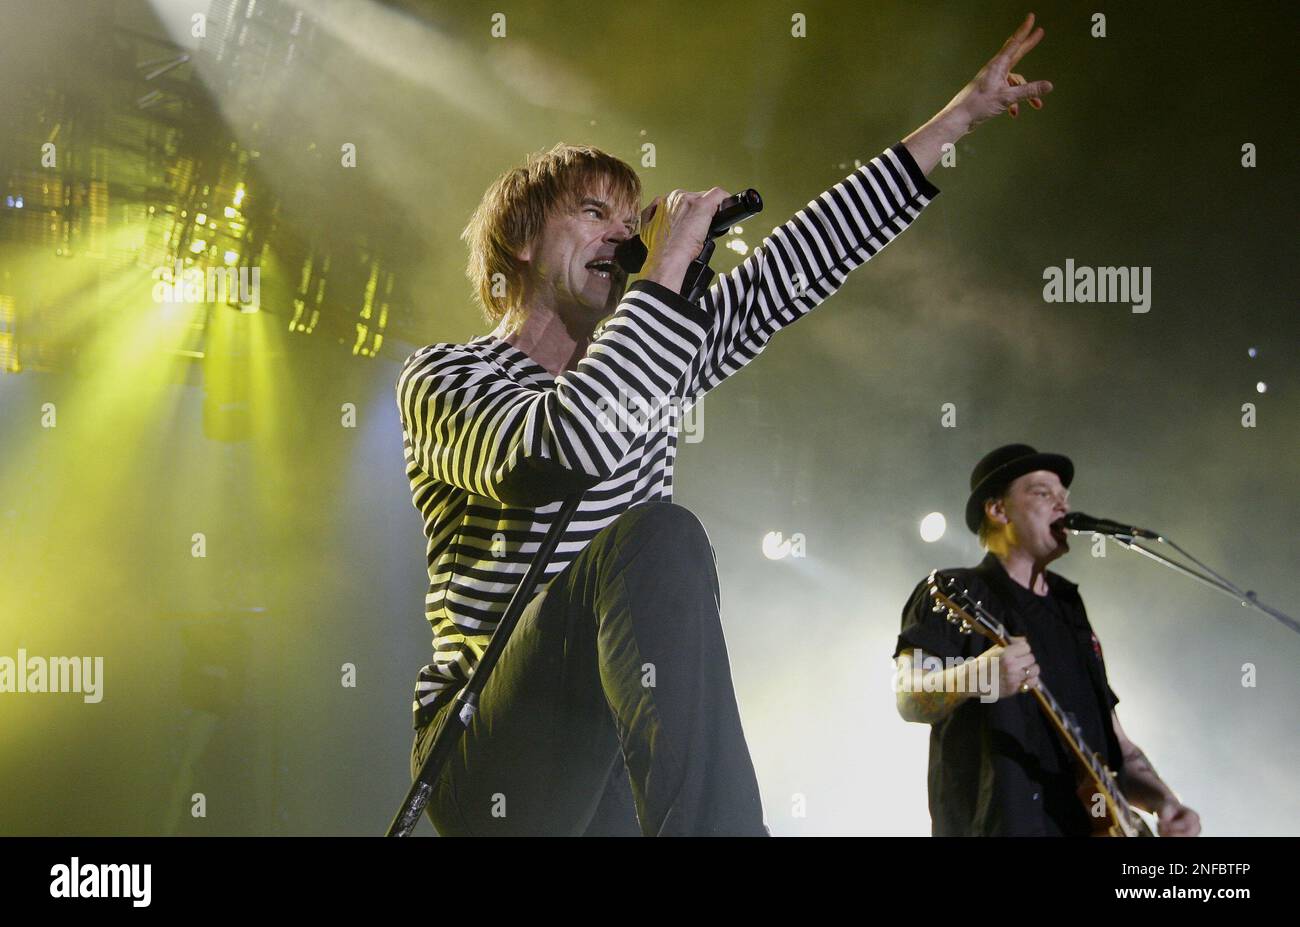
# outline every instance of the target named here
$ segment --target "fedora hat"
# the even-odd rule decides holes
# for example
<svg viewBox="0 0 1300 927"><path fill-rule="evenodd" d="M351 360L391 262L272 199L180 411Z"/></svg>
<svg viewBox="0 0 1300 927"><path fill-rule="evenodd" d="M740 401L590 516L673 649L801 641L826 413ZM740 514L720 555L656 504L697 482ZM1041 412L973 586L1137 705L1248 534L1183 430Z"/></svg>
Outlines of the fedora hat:
<svg viewBox="0 0 1300 927"><path fill-rule="evenodd" d="M1074 468L1070 459L1062 455L1050 453L1041 453L1031 446L1023 444L1013 444L1000 447L986 454L975 467L970 478L971 493L966 506L965 517L968 528L977 534L983 518L984 501L998 495L1015 479L1028 473L1040 470L1046 470L1057 474L1064 486L1069 487L1074 474Z"/></svg>

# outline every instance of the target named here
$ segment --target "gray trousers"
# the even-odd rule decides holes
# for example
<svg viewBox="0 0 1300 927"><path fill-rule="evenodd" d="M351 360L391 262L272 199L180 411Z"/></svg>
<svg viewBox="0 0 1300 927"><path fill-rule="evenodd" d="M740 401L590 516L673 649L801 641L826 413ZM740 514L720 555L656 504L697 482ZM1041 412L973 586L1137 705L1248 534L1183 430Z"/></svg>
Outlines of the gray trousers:
<svg viewBox="0 0 1300 927"><path fill-rule="evenodd" d="M719 612L719 589L714 553L702 524L689 510L670 502L635 505L610 524L528 605L482 695L480 710L438 779L426 813L442 836L600 835L766 835L758 786L737 708ZM416 734L411 757L412 778L431 748L436 728L453 703L450 697Z"/></svg>

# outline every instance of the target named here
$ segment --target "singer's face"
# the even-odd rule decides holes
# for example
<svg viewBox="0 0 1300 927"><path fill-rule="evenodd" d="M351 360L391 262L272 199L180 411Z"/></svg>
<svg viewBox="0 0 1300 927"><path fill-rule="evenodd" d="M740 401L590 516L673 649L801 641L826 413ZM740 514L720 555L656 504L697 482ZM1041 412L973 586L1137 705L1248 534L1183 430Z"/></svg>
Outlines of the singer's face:
<svg viewBox="0 0 1300 927"><path fill-rule="evenodd" d="M613 203L606 188L587 190L574 205L558 207L551 215L531 250L530 271L534 300L547 303L562 318L583 327L592 326L614 310L626 287L626 277L613 261L614 248L637 231L638 203Z"/></svg>
<svg viewBox="0 0 1300 927"><path fill-rule="evenodd" d="M1066 530L1060 522L1069 511L1069 492L1056 474L1050 471L1040 470L1021 476L1011 483L1002 499L1002 511L1009 524L1011 543L1020 548L1037 562L1046 563L1069 551Z"/></svg>

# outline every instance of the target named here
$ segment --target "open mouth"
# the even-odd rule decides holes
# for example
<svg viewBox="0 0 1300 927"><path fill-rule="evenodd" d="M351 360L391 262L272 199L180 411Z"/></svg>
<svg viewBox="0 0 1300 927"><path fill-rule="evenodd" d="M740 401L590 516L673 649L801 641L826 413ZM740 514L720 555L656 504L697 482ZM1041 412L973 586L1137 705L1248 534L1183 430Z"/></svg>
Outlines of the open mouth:
<svg viewBox="0 0 1300 927"><path fill-rule="evenodd" d="M1065 541L1067 537L1067 531L1063 518L1052 523L1049 527L1051 533L1058 541Z"/></svg>
<svg viewBox="0 0 1300 927"><path fill-rule="evenodd" d="M611 260L602 260L604 259L591 262L584 266L595 275L604 279L610 279L614 272L616 267L615 263Z"/></svg>

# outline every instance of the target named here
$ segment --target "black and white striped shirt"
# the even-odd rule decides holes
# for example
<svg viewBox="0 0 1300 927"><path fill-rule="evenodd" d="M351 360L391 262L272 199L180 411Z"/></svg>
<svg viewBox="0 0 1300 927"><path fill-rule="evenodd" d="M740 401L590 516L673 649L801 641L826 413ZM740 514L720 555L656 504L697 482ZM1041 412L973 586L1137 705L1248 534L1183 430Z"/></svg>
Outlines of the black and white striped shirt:
<svg viewBox="0 0 1300 927"><path fill-rule="evenodd" d="M467 679L565 497L581 489L586 493L541 580L542 587L564 569L599 531L634 504L671 499L680 415L695 401L759 355L775 332L804 316L839 288L852 270L870 259L906 227L937 193L900 142L817 197L762 241L737 268L719 277L697 306L655 282L634 282L575 368L554 377L526 354L491 334L460 344L432 344L411 354L398 377L396 391L403 428L406 468L415 507L423 518L429 580L424 606L434 634L434 659L419 671L413 707L416 726ZM661 415L618 417L618 408L661 410Z"/></svg>

